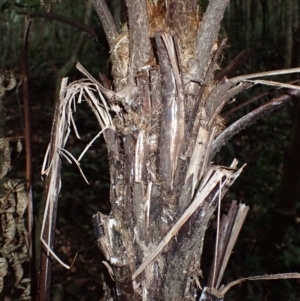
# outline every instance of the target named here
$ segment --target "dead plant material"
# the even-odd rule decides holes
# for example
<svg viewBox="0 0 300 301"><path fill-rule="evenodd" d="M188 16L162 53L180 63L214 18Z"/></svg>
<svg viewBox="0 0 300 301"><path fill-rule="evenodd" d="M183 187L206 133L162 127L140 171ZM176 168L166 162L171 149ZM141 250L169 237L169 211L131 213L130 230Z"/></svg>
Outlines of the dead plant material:
<svg viewBox="0 0 300 301"><path fill-rule="evenodd" d="M30 279L24 277L23 263L29 260L31 256L28 238L28 234L24 222L24 214L28 204L28 197L26 191L24 182L17 179L3 179L10 167L10 161L11 153L8 140L2 138L0 142L2 151L1 156L1 186L0 205L1 231L2 242L0 245L1 249L0 266L0 293L3 289L4 285L4 278L7 274L9 265L13 268L15 277L15 287L16 287L22 290L22 295L20 300L30 300Z"/></svg>

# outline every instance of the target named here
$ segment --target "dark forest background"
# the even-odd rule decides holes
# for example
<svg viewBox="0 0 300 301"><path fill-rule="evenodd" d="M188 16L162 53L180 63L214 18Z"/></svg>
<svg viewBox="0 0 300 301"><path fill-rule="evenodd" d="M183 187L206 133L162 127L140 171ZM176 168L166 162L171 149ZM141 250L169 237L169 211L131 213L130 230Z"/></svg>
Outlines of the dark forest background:
<svg viewBox="0 0 300 301"><path fill-rule="evenodd" d="M241 165L247 162L247 167L230 190L222 205L225 213L233 198L250 206L250 210L226 272L224 283L243 277L272 273L300 271L300 111L299 100L295 99L281 109L265 117L250 128L243 131L224 147L215 160L220 164L229 164L235 156ZM71 26L49 19L34 16L29 42L29 73L30 105L32 125L32 157L34 181L33 187L36 234L36 256L38 256L38 241L43 209L42 197L44 184L41 179L40 172L50 136L53 115L61 79L68 76L71 82L83 76L74 68L77 60L97 79L99 72L110 76L110 65L108 47L100 22L89 1L62 0L51 4L51 12L92 26L98 35L97 40ZM66 270L56 262L54 265L52 283L53 300L101 300L102 288L101 254L96 245L91 217L98 211L109 213L109 179L106 147L99 138L88 151L81 164L90 185L86 184L75 166L63 161L63 183L58 211L55 250L64 261L71 263L76 252L79 256L71 270ZM220 71L240 54L241 62L231 76L300 66L300 0L231 0L222 23L220 38L228 37L228 47L224 52ZM46 1L31 0L0 0L0 69L20 71L22 45L25 15L34 12L45 12L50 6ZM284 300L291 301L300 299L300 282L296 280L249 282L236 287L226 296L226 300ZM4 102L5 137L23 136L24 132L22 89L18 88L5 94ZM76 157L98 132L97 122L88 108L82 105L77 113L77 126L82 140L71 139L67 147ZM268 95L234 112L229 112L234 105L228 104L224 110L224 117L228 123L232 122L279 93L276 89L264 86L256 86L237 97L234 102L235 106L264 92L271 91ZM213 218L206 239L204 258L202 265L204 274L208 273L213 252L216 222ZM19 156L15 156L9 178L25 178L25 157L24 152ZM126 20L121 0L108 1L119 25ZM5 280L5 288L1 300L16 300L13 296L17 294L13 281ZM203 11L209 1L199 1ZM280 77L280 81L288 81L296 78Z"/></svg>

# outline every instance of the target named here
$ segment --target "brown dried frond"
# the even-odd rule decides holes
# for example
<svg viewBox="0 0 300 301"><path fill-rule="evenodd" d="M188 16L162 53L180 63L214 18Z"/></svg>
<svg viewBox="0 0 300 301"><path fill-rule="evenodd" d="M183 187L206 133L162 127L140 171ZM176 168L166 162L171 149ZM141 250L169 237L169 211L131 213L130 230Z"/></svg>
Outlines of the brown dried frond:
<svg viewBox="0 0 300 301"><path fill-rule="evenodd" d="M112 73L114 77L114 85L117 89L121 89L123 87L127 84L127 76L129 65L129 33L127 23L122 26L121 32L117 38L116 41L114 48L111 51L111 60L113 64L112 71Z"/></svg>

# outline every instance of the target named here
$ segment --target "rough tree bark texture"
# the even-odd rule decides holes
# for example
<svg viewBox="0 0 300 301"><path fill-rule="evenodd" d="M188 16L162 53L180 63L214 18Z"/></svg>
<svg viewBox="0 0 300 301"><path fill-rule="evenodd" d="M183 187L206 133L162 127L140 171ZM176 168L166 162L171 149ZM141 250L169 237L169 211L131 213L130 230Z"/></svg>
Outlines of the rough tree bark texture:
<svg viewBox="0 0 300 301"><path fill-rule="evenodd" d="M99 246L103 251L107 264L112 268L116 286L107 291L107 301L111 296L115 300L182 300L186 298L194 299L198 280L201 275L200 262L204 237L211 216L216 208L218 198L223 196L238 175L235 163L229 168L211 165L213 142L222 130L222 121L219 115L226 101L248 86L244 84L237 86L227 79L214 80L214 72L225 41L218 46L216 42L222 16L229 1L211 0L201 22L197 1L170 0L166 1L127 0L128 22L118 34L104 0L94 0L94 6L103 24L111 49L116 97L110 100L110 105L118 108L114 121L114 128L106 130L104 135L107 143L110 168L112 210L109 216L98 214L94 220L99 231Z"/></svg>

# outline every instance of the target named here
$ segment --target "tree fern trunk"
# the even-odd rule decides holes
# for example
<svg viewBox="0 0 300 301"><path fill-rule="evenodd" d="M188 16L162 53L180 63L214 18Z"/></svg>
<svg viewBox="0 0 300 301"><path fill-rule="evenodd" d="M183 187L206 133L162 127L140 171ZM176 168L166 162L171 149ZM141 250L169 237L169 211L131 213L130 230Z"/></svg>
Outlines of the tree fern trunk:
<svg viewBox="0 0 300 301"><path fill-rule="evenodd" d="M122 32L112 40L111 28L104 28L109 36L109 44L114 45L111 50L114 75L114 89L121 98L118 104L120 111L114 119L115 129L106 130L105 137L108 147L111 181L111 196L112 210L109 216L99 215L99 223L103 229L103 235L99 242L109 264L113 269L116 287L108 294L107 299L111 296L116 300L180 300L198 288L190 282L188 278L193 277L197 280L201 274L200 261L204 236L209 220L217 205L217 194L223 195L233 181L235 166L229 171L217 166L210 166L209 156L213 141L220 131L220 121L218 116L224 104L232 95L232 83L225 79L215 83L213 73L217 66L217 59L221 52L216 43L221 20L228 1L211 1L201 23L196 1L183 1L175 0L164 3L141 0L134 2L128 0L128 28L123 27ZM94 1L95 8L104 7L102 1ZM113 18L106 16L104 22Z"/></svg>

